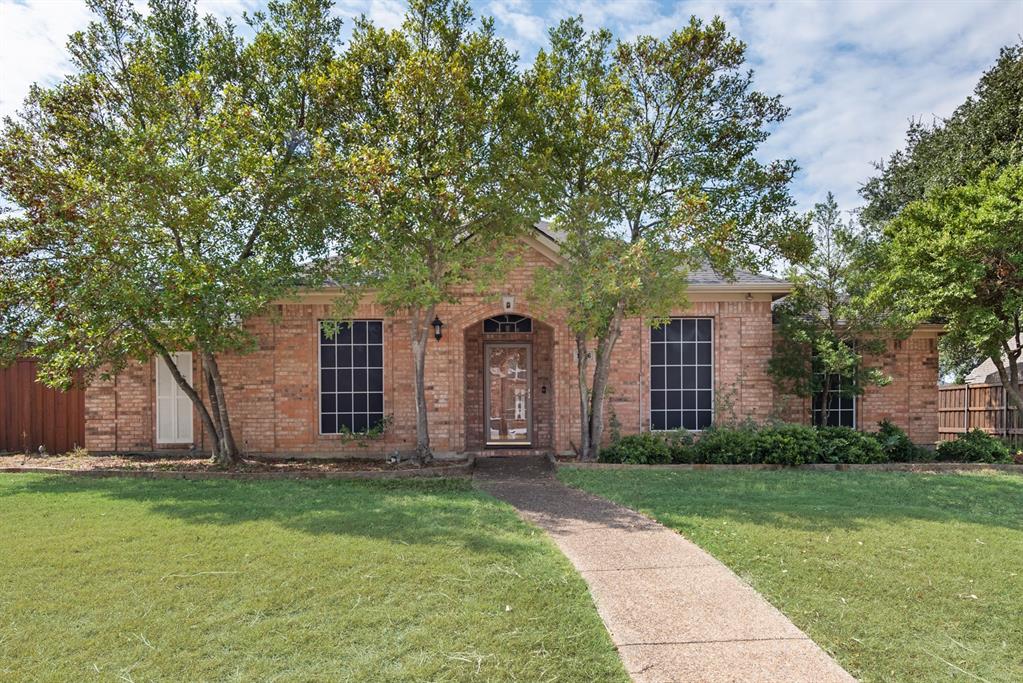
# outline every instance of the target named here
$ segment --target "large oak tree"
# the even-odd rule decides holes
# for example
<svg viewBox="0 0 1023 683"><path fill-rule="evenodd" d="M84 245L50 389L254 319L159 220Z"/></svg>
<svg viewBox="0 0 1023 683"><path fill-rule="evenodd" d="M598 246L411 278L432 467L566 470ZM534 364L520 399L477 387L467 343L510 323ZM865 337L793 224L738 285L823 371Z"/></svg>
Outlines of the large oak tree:
<svg viewBox="0 0 1023 683"><path fill-rule="evenodd" d="M884 227L885 247L880 283L869 296L888 307L909 324L936 319L943 319L947 332L992 359L1008 398L1023 416L1023 392L1020 387L1019 365L1023 352L1023 164L1013 164L1002 170L993 167L972 184L928 192L927 198L910 203Z"/></svg>
<svg viewBox="0 0 1023 683"><path fill-rule="evenodd" d="M269 302L293 290L307 271L298 263L322 250L324 229L339 226L342 204L331 194L337 180L322 162L334 156L321 132L331 127L311 96L311 84L335 59L341 22L331 18L329 0L270 1L267 11L247 18L253 38L240 40L231 23L198 17L193 0L152 0L146 17L128 0L89 0L96 19L68 42L75 71L53 87L34 87L17 116L5 119L0 147L0 198L14 206L0 220L0 342L9 358L30 343L47 383L66 386L80 367L88 376L119 371L129 359L162 358L200 416L216 461L227 466L238 458L217 354L248 349L253 341L239 322L263 311ZM170 357L177 350L195 351L201 361L206 400L183 378Z"/></svg>
<svg viewBox="0 0 1023 683"><path fill-rule="evenodd" d="M415 370L416 458L423 463L431 459L426 388L426 350L438 304L454 302L467 287L483 288L501 268L509 237L537 218L528 214L528 186L523 171L526 154L519 139L521 102L516 57L495 34L492 20L477 20L463 0L412 0L402 28L388 32L365 19L358 21L347 54L330 75L326 96L338 106L344 154L336 159L340 174L353 179L345 197L361 230L358 249L335 261L337 279L363 286L391 313L410 316L410 348Z"/></svg>
<svg viewBox="0 0 1023 683"><path fill-rule="evenodd" d="M787 187L796 169L794 161L761 162L756 155L770 128L788 113L780 100L752 88L752 73L744 69L745 47L716 19L706 24L695 18L662 40L647 36L616 43L607 31L585 32L581 19L566 20L550 32L551 45L541 52L525 77L536 144L536 167L555 226L565 233L562 264L541 274L536 289L552 305L565 312L576 343L580 397L581 457L596 458L604 430L604 404L612 356L625 317L638 316L656 322L684 304L688 271L710 264L726 275L738 267L757 270L783 251L794 256L808 249L803 222L793 217Z"/></svg>
<svg viewBox="0 0 1023 683"><path fill-rule="evenodd" d="M1002 48L995 64L983 74L972 95L948 117L929 123L914 120L907 131L906 145L878 164L876 174L866 182L861 192L866 201L860 216L862 222L883 243L885 227L912 202L925 200L930 192L939 192L976 183L988 168L1003 169L1023 162L1023 41ZM989 354L976 345L977 335L963 328L950 326L940 342L942 372L956 376L959 380Z"/></svg>

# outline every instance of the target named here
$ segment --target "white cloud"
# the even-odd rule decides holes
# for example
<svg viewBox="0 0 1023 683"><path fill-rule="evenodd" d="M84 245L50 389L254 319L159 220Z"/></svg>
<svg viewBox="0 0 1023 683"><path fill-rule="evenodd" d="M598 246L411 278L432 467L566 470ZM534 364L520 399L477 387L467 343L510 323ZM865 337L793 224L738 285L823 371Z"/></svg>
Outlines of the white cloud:
<svg viewBox="0 0 1023 683"><path fill-rule="evenodd" d="M512 50L519 51L524 60L529 61L537 46L546 42L547 32L547 21L542 17L531 13L528 3L521 0L496 0L488 5L485 11L508 29L503 34Z"/></svg>
<svg viewBox="0 0 1023 683"><path fill-rule="evenodd" d="M767 92L780 93L792 112L763 150L774 156L795 157L803 169L793 190L803 208L821 199L827 190L833 190L844 208L860 205L857 189L873 173L872 165L902 145L909 118L947 117L971 92L981 73L996 60L999 48L1016 40L1023 29L1023 2L916 2L778 3L743 6L739 36L749 44L759 86Z"/></svg>
<svg viewBox="0 0 1023 683"><path fill-rule="evenodd" d="M71 67L66 47L67 36L87 24L89 14L83 2L76 0L30 0L23 3L10 0L0 0L0 115L11 114L19 107L32 83L52 84Z"/></svg>
<svg viewBox="0 0 1023 683"><path fill-rule="evenodd" d="M407 5L399 0L338 0L335 9L335 13L343 18L350 29L352 18L364 15L376 25L388 29L398 28L402 24Z"/></svg>
<svg viewBox="0 0 1023 683"><path fill-rule="evenodd" d="M853 0L819 3L798 1L742 3L712 0L671 3L652 0L480 0L474 3L478 13L494 15L498 30L528 64L546 39L546 30L562 18L582 13L588 27L606 26L626 40L641 34L663 36L687 23L691 13L706 19L721 15L731 32L747 42L758 88L781 95L792 111L762 150L765 158L795 157L802 169L792 191L803 209L818 201L828 189L834 191L845 209L858 205L857 187L872 173L871 165L901 146L909 118L948 116L970 93L981 73L994 62L1000 47L1018 40L1023 31L1023 3L1019 0L975 0L915 1ZM68 34L86 24L89 16L81 0L0 0L0 114L10 114L20 103L32 82L52 83L70 67L64 45ZM336 12L351 27L351 17L364 13L379 25L391 28L400 25L406 4L400 0L337 0ZM240 19L241 11L262 5L261 0L200 0L200 10Z"/></svg>
<svg viewBox="0 0 1023 683"><path fill-rule="evenodd" d="M978 78L995 60L1000 47L1018 40L1023 31L1023 3L1018 0L959 0L902 2L857 0L838 2L727 2L720 0L662 3L645 0L567 0L561 3L535 2L529 27L541 22L548 26L563 17L581 13L589 27L606 26L626 40L642 34L663 36L687 24L691 14L707 20L720 15L732 33L748 43L750 64L756 71L756 86L770 94L780 94L792 111L763 148L763 158L795 158L802 168L792 190L801 208L808 208L831 189L845 208L859 206L858 188L872 173L872 165L902 145L909 119L948 116L971 92ZM504 23L495 11L501 31L522 44L529 37L516 26L525 19ZM519 3L519 15L528 13Z"/></svg>

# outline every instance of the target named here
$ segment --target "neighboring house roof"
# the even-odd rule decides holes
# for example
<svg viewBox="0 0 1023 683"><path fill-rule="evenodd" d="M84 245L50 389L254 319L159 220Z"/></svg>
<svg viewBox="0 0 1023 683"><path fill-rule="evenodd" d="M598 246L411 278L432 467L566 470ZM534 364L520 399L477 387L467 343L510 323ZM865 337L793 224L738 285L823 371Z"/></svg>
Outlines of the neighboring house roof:
<svg viewBox="0 0 1023 683"><path fill-rule="evenodd" d="M698 268L693 270L689 273L689 284L691 289L731 289L743 291L767 291L781 295L789 292L792 286L789 282L773 277L740 270L736 270L731 277L727 277L717 272L707 263ZM554 229L548 221L540 221L534 226L542 241L547 241L556 249L565 239L567 233Z"/></svg>
<svg viewBox="0 0 1023 683"><path fill-rule="evenodd" d="M994 362L989 358L972 370L965 378L965 384L988 384L1001 385L1001 380ZM1016 346L1015 339L1011 339L1007 342L1011 350L1015 350ZM1018 363L1019 375L1023 378L1023 361Z"/></svg>

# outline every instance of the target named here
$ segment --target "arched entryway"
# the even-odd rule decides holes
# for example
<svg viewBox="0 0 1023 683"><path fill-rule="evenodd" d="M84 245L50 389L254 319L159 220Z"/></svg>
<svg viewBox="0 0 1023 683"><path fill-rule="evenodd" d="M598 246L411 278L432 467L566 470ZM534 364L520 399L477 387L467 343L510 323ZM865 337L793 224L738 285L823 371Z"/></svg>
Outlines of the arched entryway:
<svg viewBox="0 0 1023 683"><path fill-rule="evenodd" d="M465 427L466 449L476 451L493 448L552 449L554 434L554 331L551 326L524 315L512 313L502 313L472 323L464 328L465 360Z"/></svg>

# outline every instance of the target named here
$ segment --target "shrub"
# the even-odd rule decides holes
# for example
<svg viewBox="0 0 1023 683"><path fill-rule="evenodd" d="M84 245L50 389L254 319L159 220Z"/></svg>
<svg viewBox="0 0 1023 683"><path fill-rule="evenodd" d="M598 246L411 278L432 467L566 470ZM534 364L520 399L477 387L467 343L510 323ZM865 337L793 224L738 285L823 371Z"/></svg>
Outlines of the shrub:
<svg viewBox="0 0 1023 683"><path fill-rule="evenodd" d="M955 440L943 442L938 446L936 459L940 461L953 462L978 462L985 463L1010 462L1010 452L1008 447L1002 442L979 429L973 429Z"/></svg>
<svg viewBox="0 0 1023 683"><path fill-rule="evenodd" d="M758 430L754 432L753 462L786 465L797 465L819 461L821 452L821 442L815 428L803 425L787 424Z"/></svg>
<svg viewBox="0 0 1023 683"><path fill-rule="evenodd" d="M692 448L693 462L709 464L741 464L754 462L755 452L756 430L749 427L732 428L728 427L712 427L703 432Z"/></svg>
<svg viewBox="0 0 1023 683"><path fill-rule="evenodd" d="M664 439L656 434L645 432L645 433L630 435L622 437L606 448L600 450L598 458L599 462L639 464L657 464L668 463L672 460L670 448Z"/></svg>
<svg viewBox="0 0 1023 683"><path fill-rule="evenodd" d="M864 464L885 462L887 458L883 447L875 437L847 427L833 426L818 429L818 437L820 441L820 462L829 463Z"/></svg>
<svg viewBox="0 0 1023 683"><path fill-rule="evenodd" d="M695 454L693 435L687 430L683 429L679 429L664 433L663 437L669 449L670 455L670 461L673 463L693 463Z"/></svg>
<svg viewBox="0 0 1023 683"><path fill-rule="evenodd" d="M915 445L910 439L905 431L888 420L884 420L878 423L878 432L873 435L880 445L887 461L896 462L913 462L929 460L934 456L930 450Z"/></svg>

